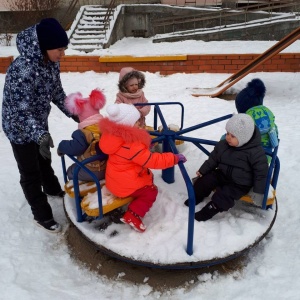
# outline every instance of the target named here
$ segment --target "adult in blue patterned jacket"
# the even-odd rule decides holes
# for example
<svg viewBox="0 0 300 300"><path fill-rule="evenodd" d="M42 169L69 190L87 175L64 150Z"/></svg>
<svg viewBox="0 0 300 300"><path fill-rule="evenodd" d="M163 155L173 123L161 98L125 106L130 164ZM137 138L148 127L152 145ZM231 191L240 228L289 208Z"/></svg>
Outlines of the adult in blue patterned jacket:
<svg viewBox="0 0 300 300"><path fill-rule="evenodd" d="M20 54L12 63L8 69L5 80L2 110L2 127L7 137L10 141L20 174L20 183L26 198L31 208L35 223L49 232L60 232L61 226L54 220L51 207L47 199L47 195L63 197L64 193L51 165L51 156L50 147L54 147L48 127L48 118L51 108L51 102L55 104L66 116L73 117L65 108L64 101L66 96L61 84L59 60L64 56L64 52L68 44L67 34L58 21L52 18L48 18L35 25L26 29L18 34L16 40L17 47Z"/></svg>

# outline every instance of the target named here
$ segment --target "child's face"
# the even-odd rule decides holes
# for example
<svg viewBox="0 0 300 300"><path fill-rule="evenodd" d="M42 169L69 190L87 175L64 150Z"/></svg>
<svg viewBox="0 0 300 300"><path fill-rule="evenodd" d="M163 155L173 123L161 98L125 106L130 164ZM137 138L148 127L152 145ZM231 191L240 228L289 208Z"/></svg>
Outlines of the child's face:
<svg viewBox="0 0 300 300"><path fill-rule="evenodd" d="M125 86L125 87L129 94L130 93L136 93L138 89L138 79L136 78L132 78L128 80Z"/></svg>
<svg viewBox="0 0 300 300"><path fill-rule="evenodd" d="M238 139L233 135L231 133L227 132L226 135L226 140L229 145L233 147L237 147L239 143Z"/></svg>

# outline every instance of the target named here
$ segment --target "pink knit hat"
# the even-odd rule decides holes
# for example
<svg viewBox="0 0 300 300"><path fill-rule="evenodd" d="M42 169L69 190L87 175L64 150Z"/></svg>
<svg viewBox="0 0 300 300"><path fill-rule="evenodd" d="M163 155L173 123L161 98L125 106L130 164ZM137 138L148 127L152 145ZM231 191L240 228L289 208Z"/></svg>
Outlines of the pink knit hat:
<svg viewBox="0 0 300 300"><path fill-rule="evenodd" d="M99 114L99 110L103 108L106 102L106 100L105 96L100 89L93 89L88 98L83 98L82 94L79 92L68 95L65 100L65 106L68 111L72 114L74 115L78 115L80 122L93 115Z"/></svg>
<svg viewBox="0 0 300 300"><path fill-rule="evenodd" d="M120 72L119 77L119 81L122 80L122 79L126 74L131 72L134 71L135 71L135 69L131 67L125 67L121 69Z"/></svg>

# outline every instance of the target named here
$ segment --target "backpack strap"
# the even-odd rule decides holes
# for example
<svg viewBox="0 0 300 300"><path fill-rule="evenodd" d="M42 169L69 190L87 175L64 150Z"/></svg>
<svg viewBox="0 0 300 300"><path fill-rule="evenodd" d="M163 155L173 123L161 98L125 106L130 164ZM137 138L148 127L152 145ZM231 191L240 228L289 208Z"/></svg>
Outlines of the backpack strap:
<svg viewBox="0 0 300 300"><path fill-rule="evenodd" d="M83 154L78 157L79 162L84 160L84 159L88 158L97 154L96 147L97 143L99 143L99 141L101 134L90 131L91 130L81 129L84 134L89 145L88 147ZM105 170L106 165L106 161L102 161L96 160L85 165L92 171L98 171Z"/></svg>

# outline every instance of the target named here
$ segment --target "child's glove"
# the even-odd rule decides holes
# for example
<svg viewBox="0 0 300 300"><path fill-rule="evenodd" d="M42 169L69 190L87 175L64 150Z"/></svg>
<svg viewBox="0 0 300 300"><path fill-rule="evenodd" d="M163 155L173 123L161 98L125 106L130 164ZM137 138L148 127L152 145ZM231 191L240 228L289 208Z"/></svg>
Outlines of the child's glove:
<svg viewBox="0 0 300 300"><path fill-rule="evenodd" d="M261 194L253 192L253 190L251 190L248 194L251 198L253 200L254 204L258 206L262 206L263 198L264 198L264 194Z"/></svg>
<svg viewBox="0 0 300 300"><path fill-rule="evenodd" d="M192 183L194 184L197 180L198 179L203 176L201 175L200 177L199 175L191 179Z"/></svg>
<svg viewBox="0 0 300 300"><path fill-rule="evenodd" d="M63 156L65 154L63 153L62 153L58 148L57 151L58 156Z"/></svg>
<svg viewBox="0 0 300 300"><path fill-rule="evenodd" d="M51 159L51 156L50 147L53 148L54 146L53 141L50 134L48 133L47 133L43 135L39 138L38 144L40 145L39 150L40 153L44 159Z"/></svg>
<svg viewBox="0 0 300 300"><path fill-rule="evenodd" d="M182 154L175 154L176 160L177 158L177 163L180 162L186 163L185 162L187 161L186 157Z"/></svg>

